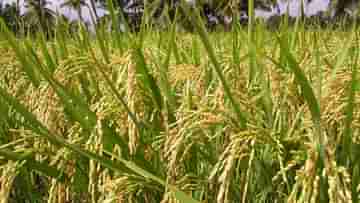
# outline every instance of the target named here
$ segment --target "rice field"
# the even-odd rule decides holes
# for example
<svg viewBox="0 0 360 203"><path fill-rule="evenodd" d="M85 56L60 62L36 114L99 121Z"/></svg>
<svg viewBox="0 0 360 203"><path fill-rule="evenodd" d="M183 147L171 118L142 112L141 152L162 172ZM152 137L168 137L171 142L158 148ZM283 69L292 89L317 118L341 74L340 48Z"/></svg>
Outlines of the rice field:
<svg viewBox="0 0 360 203"><path fill-rule="evenodd" d="M354 27L347 31L334 29L305 29L301 23L289 28L284 23L278 30L268 31L261 23L248 27L234 26L230 32L206 32L201 22L194 20L195 33L180 32L175 24L162 32L145 26L137 33L109 32L99 26L95 37L82 29L74 35L58 26L53 39L47 41L42 33L31 37L17 38L2 25L0 39L0 203L37 202L60 203L72 202L135 203L186 203L305 202L359 202L360 196L360 126L358 64L360 31Z"/></svg>

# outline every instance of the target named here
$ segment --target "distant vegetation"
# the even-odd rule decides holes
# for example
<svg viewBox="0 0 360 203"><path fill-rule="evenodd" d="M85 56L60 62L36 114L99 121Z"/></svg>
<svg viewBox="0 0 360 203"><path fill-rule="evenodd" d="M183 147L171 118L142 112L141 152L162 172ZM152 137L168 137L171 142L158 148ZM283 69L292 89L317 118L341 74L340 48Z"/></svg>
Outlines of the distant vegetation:
<svg viewBox="0 0 360 203"><path fill-rule="evenodd" d="M108 0L109 17L103 18L91 34L86 25L78 22L73 27L66 19L58 21L50 10L40 9L44 4L29 4L29 13L22 16L7 14L19 9L8 7L3 16L19 23L0 21L0 203L244 203L282 202L293 203L358 203L360 199L360 84L359 76L360 30L355 23L343 29L342 24L334 27L314 25L315 29L308 29L307 19L298 18L291 22L286 18L281 18L275 31L268 29L268 25L254 20L252 0L248 5L250 12L246 27L239 21L232 21L231 26L222 25L211 32L203 10L196 10L188 4L181 4L174 10L156 13L158 7L145 6L143 14L124 14Z"/></svg>
<svg viewBox="0 0 360 203"><path fill-rule="evenodd" d="M180 5L181 0L160 0L146 1L146 5L143 0L92 0L88 1L82 0L65 0L60 7L75 10L79 21L85 23L84 18L82 11L85 7L90 10L92 15L86 17L92 20L85 25L89 28L90 24L109 23L110 13L108 12L104 15L98 15L99 9L107 9L110 3L113 7L121 27L126 22L132 30L138 30L142 21L149 23L155 24L159 27L165 27L169 25L174 16L176 8ZM56 24L63 23L69 24L73 28L77 27L78 23L70 20L68 16L58 13L53 9L49 9L51 6L51 1L45 0L25 0L25 5L26 11L20 15L20 8L25 6L15 2L12 4L0 5L0 17L2 17L10 29L17 33L33 33L40 29L46 32L51 33ZM233 0L219 1L203 0L201 1L185 1L189 4L196 6L199 10L205 23L209 29L222 28L229 28L234 20L247 25L248 17L248 0ZM349 0L343 0L341 1L333 0L330 4L327 12L321 12L311 18L309 22L314 21L321 24L329 24L334 23L334 20L357 20L357 16L350 16L348 11L352 9L354 14L358 9L359 3ZM277 3L287 1L285 0L255 0L254 7L265 11L270 10L275 8ZM271 26L276 26L280 16L275 16L266 22ZM178 24L182 24L186 30L189 24L188 20L185 16L184 18L179 18ZM146 16L143 12L147 12Z"/></svg>

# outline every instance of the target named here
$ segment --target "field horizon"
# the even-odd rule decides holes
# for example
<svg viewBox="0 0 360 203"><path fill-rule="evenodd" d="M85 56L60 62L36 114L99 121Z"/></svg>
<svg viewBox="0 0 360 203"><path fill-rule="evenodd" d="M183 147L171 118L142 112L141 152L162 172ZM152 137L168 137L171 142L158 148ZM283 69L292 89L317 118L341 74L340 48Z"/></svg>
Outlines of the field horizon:
<svg viewBox="0 0 360 203"><path fill-rule="evenodd" d="M199 14L184 8L184 12L192 19L193 33L181 32L175 23L160 31L143 22L138 32L109 31L99 25L92 37L81 24L75 33L61 26L54 28L54 37L47 39L45 33L39 32L31 36L17 37L0 19L0 153L0 203L33 202L64 203L68 202L139 203L190 203L281 202L295 203L336 202L360 202L360 138L359 134L360 104L358 69L360 31L355 25L344 29L308 29L299 19L290 27L288 20L280 21L278 30L268 30L264 24L251 22L247 28L236 24L227 32L207 32Z"/></svg>

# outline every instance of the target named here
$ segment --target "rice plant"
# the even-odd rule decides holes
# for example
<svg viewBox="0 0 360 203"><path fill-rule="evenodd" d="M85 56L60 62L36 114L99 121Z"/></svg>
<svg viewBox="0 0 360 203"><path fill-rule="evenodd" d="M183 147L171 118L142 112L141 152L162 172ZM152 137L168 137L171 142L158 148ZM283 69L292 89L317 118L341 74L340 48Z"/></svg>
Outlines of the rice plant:
<svg viewBox="0 0 360 203"><path fill-rule="evenodd" d="M96 35L90 35L81 23L77 32L69 32L65 24L58 24L51 39L41 32L27 37L16 37L1 20L0 33L0 147L0 202L109 202L180 203L287 202L358 202L360 189L359 107L360 101L357 67L359 55L359 30L355 25L349 32L342 29L307 29L300 20L292 27L284 20L278 30L268 30L264 24L253 21L248 28L234 23L231 31L207 32L197 9L183 5L176 10L175 18L165 30L160 31L144 23L138 32L121 32L117 26L116 11L110 6L113 30L109 32L105 26L96 27ZM185 13L194 29L193 33L180 31L177 19Z"/></svg>

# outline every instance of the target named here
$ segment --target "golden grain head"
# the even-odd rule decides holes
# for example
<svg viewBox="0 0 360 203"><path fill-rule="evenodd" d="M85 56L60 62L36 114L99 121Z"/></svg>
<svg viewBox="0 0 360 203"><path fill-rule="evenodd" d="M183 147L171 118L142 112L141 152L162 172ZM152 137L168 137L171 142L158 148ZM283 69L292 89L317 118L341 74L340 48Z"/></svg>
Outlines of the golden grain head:
<svg viewBox="0 0 360 203"><path fill-rule="evenodd" d="M334 64L339 59L338 47L346 33L331 34L322 40L328 43L317 50L311 45L313 33L301 32L294 42L291 53L298 61L320 106L321 116L321 133L316 131L311 112L297 75L288 67L279 67L277 63L289 66L276 38L284 36L272 33L256 33L257 45L256 60L248 55L247 40L240 39L248 31L238 30L241 48L234 50L234 35L226 33L211 33L210 38L215 41L214 46L215 59L209 57L208 52L202 45L203 39L195 34L176 35L176 49L168 53L169 41L161 39L159 33L154 33L154 37L144 37L142 51L152 82L142 78L141 70L135 60L134 49L145 33L131 35L131 40L126 40L127 35L121 35L121 44L106 41L105 53L99 46L100 38L89 42L89 47L84 47L84 41L72 40L65 41L68 49L66 57L56 55L61 46L55 42L50 54L57 68L48 75L64 87L63 92L55 91L36 67L34 73L40 80L39 88L33 86L16 53L6 44L0 42L0 86L24 106L25 110L18 107L0 92L0 136L0 162L0 196L8 199L10 193L25 195L23 187L15 180L17 176L37 186L40 191L28 190L38 195L44 192L43 199L52 202L77 201L76 196L85 202L157 202L168 203L177 202L173 187L183 191L187 196L206 203L255 202L260 201L317 202L322 195L326 195L331 202L352 202L354 168L338 164L338 151L346 128L347 110L349 106L349 89L353 74L348 64L341 64L334 73ZM354 105L351 123L353 144L359 144L360 94L356 89L353 101ZM79 111L67 112L64 93L75 94L84 102L72 103ZM24 49L28 61L35 54L46 69L48 63L42 49L34 45L34 53ZM43 171L48 172L59 171L70 178L62 184ZM245 128L241 129L233 107L238 107L247 119ZM95 114L95 121L90 124L77 121L86 116L87 109ZM241 64L233 64L233 51L238 51ZM324 148L324 157L320 156L317 147L320 143ZM142 125L135 125L128 111L132 113ZM169 67L163 68L163 62L170 53ZM220 70L215 70L211 60L218 60ZM51 138L59 138L67 144L50 142ZM320 171L319 164L320 158L324 159L324 167ZM255 70L249 68L250 61L256 63ZM326 175L328 188L321 182ZM200 64L193 63L198 54ZM45 181L44 185L38 184L38 178ZM250 73L254 73L253 79L250 83ZM110 40L114 33L107 33ZM219 81L221 75L226 81ZM83 35L79 39L87 41ZM26 109L31 116L24 114ZM42 124L33 121L34 117ZM161 104L157 106L157 98ZM359 193L360 187L355 185Z"/></svg>

